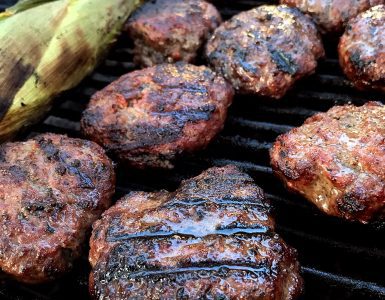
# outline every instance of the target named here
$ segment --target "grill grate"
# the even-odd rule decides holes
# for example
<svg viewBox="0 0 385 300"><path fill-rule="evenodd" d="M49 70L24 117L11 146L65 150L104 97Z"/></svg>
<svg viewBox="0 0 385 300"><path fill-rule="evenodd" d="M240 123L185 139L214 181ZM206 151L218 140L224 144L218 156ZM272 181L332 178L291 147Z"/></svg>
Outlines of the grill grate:
<svg viewBox="0 0 385 300"><path fill-rule="evenodd" d="M150 173L119 168L116 199L132 190L175 189L181 180L198 174L204 169L213 165L224 165L230 163L237 165L253 176L258 184L263 187L274 206L278 231L286 241L298 250L307 289L302 299L385 299L385 279L383 273L385 266L385 254L384 229L358 224L353 224L323 215L300 197L287 193L278 180L274 178L268 159L268 150L277 135L303 123L304 119L318 111L325 111L335 104L353 103L360 104L370 100L384 101L384 97L376 92L357 92L341 73L335 51L337 40L326 42L327 58L320 63L316 74L302 81L281 101L270 101L249 96L236 97L223 132L207 150L179 161L174 171L155 171ZM130 43L124 35L102 65L77 88L61 96L47 118L22 137L34 135L41 132L67 133L71 136L79 137L79 121L82 111L93 93L121 75L135 68L131 61ZM86 256L77 262L74 272L54 283L40 286L26 286L4 278L0 280L0 298L9 299L88 299L87 280L89 269ZM218 0L213 2L220 8L223 17L227 18L238 12L262 4L264 1L242 0L234 1ZM0 10L13 1L0 0Z"/></svg>

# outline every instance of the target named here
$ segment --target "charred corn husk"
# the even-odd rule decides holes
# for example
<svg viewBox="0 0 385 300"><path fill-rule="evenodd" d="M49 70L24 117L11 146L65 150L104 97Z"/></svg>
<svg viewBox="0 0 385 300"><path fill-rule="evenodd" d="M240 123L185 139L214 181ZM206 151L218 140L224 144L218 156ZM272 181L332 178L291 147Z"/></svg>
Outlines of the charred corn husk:
<svg viewBox="0 0 385 300"><path fill-rule="evenodd" d="M85 76L91 72L110 45L116 38L129 14L140 4L141 0L23 0L0 15L0 141L10 138L23 127L39 120L50 107L54 96L77 85Z"/></svg>

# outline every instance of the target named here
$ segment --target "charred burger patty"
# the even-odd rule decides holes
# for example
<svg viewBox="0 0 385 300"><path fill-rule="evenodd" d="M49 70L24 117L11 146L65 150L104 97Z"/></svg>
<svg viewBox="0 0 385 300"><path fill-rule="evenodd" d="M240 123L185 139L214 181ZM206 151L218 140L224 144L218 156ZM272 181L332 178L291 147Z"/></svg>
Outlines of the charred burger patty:
<svg viewBox="0 0 385 300"><path fill-rule="evenodd" d="M385 93L385 5L380 5L372 8L353 19L349 22L345 32L340 41L339 46L339 58L341 67L348 78L353 81L356 87L363 89L376 89Z"/></svg>
<svg viewBox="0 0 385 300"><path fill-rule="evenodd" d="M213 5L205 1L199 0L156 0L152 1L148 1L139 8L128 21L127 26L128 32L134 42L134 61L143 66L151 66L162 63L170 63L179 61L192 62L194 61L201 47L207 40L212 31L221 23L221 18L219 13Z"/></svg>
<svg viewBox="0 0 385 300"><path fill-rule="evenodd" d="M24 142L8 143L0 146L0 225L2 229L0 235L0 269L21 281L32 283L38 283L54 279L70 269L75 259L79 257L91 225L110 204L111 197L114 191L115 177L112 163L104 153L103 149L94 143L78 139L69 138L65 136L52 134L45 134Z"/></svg>
<svg viewBox="0 0 385 300"><path fill-rule="evenodd" d="M280 0L280 3L299 8L302 12L311 16L314 21L318 26L319 30L323 33L335 33L342 32L349 20L357 15L373 6L384 3L384 0Z"/></svg>
<svg viewBox="0 0 385 300"><path fill-rule="evenodd" d="M289 247L274 231L274 222L269 212L270 207L264 196L263 192L250 177L232 166L219 168L211 168L194 178L184 181L174 193L163 191L153 193L133 192L123 198L114 206L104 213L103 218L94 224L91 240L90 262L93 268L90 278L90 288L94 298L101 299L227 299L287 300L296 298L301 291L302 284L295 250Z"/></svg>
<svg viewBox="0 0 385 300"><path fill-rule="evenodd" d="M217 28L206 46L206 56L210 65L220 74L230 81L235 89L240 93L253 94L275 98L281 98L293 85L299 79L314 72L317 65L317 59L324 55L323 47L315 26L308 17L302 14L299 10L286 6L264 5L236 15Z"/></svg>
<svg viewBox="0 0 385 300"><path fill-rule="evenodd" d="M102 145L121 160L137 167L172 167L172 161L178 156L186 152L191 152L204 148L216 135L223 127L227 114L227 108L232 103L233 91L230 85L221 77L217 75L208 68L203 66L195 66L183 63L160 65L130 73L122 77L94 95L81 120L83 132L86 136Z"/></svg>

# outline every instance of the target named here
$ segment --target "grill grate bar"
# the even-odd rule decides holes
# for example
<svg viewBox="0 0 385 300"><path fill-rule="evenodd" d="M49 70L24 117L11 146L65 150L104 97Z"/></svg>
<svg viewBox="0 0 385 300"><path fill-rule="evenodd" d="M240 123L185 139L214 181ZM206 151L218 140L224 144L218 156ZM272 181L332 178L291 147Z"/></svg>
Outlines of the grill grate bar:
<svg viewBox="0 0 385 300"><path fill-rule="evenodd" d="M59 104L58 108L59 107L58 111L63 110L75 112L80 114L86 107L86 105L82 103L70 100L68 100L64 102L60 104ZM67 117L68 119L68 115L66 115ZM55 113L55 110L54 111Z"/></svg>
<svg viewBox="0 0 385 300"><path fill-rule="evenodd" d="M216 166L226 166L224 165L232 164L246 171L259 172L269 174L271 175L273 173L271 167L263 166L252 163L248 161L239 161L227 159L216 158L212 158L207 160Z"/></svg>
<svg viewBox="0 0 385 300"><path fill-rule="evenodd" d="M367 99L362 99L362 97L359 97L347 94L342 94L326 92L303 91L302 91L297 93L296 94L296 98L300 100L307 100L314 99L324 101L328 101L336 103L346 104L347 103L351 103L362 104L368 101Z"/></svg>
<svg viewBox="0 0 385 300"><path fill-rule="evenodd" d="M293 207L299 208L313 212L313 209L303 201L293 201L287 198L281 197L274 194L269 193L265 192L267 199L274 201L272 202L277 202L284 203L288 205L295 206Z"/></svg>
<svg viewBox="0 0 385 300"><path fill-rule="evenodd" d="M221 143L219 144L226 146L226 145L230 145L233 147L242 148L246 150L250 150L255 151L265 150L265 151L271 148L272 144L270 143L257 141L257 140L236 135L237 136L219 136L217 139L216 143Z"/></svg>
<svg viewBox="0 0 385 300"><path fill-rule="evenodd" d="M277 134L280 134L288 131L292 129L293 127L294 126L276 124L267 122L263 122L245 119L241 117L234 117L230 116L227 121L227 125L231 127L233 126L237 126L242 128L246 128L258 131L261 130L271 131Z"/></svg>
<svg viewBox="0 0 385 300"><path fill-rule="evenodd" d="M312 81L319 83L317 84L336 86L334 87L342 88L340 87L348 88L346 87L350 88L354 85L344 77L343 76L339 76L327 74L316 74L312 76Z"/></svg>
<svg viewBox="0 0 385 300"><path fill-rule="evenodd" d="M126 61L120 61L109 59L108 59L104 62L104 66L108 68L121 68L125 70L125 72L130 71L128 70L132 70L136 67L135 66L132 62Z"/></svg>
<svg viewBox="0 0 385 300"><path fill-rule="evenodd" d="M85 99L88 99L98 91L98 88L92 87L85 87L81 92L81 96L85 97Z"/></svg>
<svg viewBox="0 0 385 300"><path fill-rule="evenodd" d="M309 117L319 112L320 111L308 109L301 107L274 107L263 105L259 106L259 108L260 112L273 113L277 115L285 115L305 117Z"/></svg>
<svg viewBox="0 0 385 300"><path fill-rule="evenodd" d="M44 122L45 125L51 126L69 131L76 132L76 133L80 131L80 123L54 116L49 116Z"/></svg>
<svg viewBox="0 0 385 300"><path fill-rule="evenodd" d="M118 78L118 76L105 75L105 74L97 72L95 72L91 77L92 80L96 82L100 82L106 85L110 83Z"/></svg>
<svg viewBox="0 0 385 300"><path fill-rule="evenodd" d="M311 275L334 284L337 283L346 287L347 290L351 289L362 294L371 294L381 298L385 297L385 287L384 287L372 282L358 280L345 276L338 275L333 273L322 271L314 268L308 267L302 267L302 271L307 274Z"/></svg>
<svg viewBox="0 0 385 300"><path fill-rule="evenodd" d="M365 247L366 246L358 246L331 239L313 235L314 234L309 234L304 231L301 231L284 226L277 225L277 228L282 232L292 234L302 238L306 240L311 240L324 245L331 248L337 248L347 253L352 253L358 255L368 257L368 256L380 258L385 260L385 253L382 249Z"/></svg>

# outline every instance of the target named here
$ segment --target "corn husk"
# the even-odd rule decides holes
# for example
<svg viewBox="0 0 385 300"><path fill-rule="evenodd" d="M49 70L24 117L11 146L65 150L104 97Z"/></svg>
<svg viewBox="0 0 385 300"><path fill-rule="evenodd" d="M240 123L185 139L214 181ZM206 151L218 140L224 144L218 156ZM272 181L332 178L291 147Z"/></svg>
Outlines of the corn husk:
<svg viewBox="0 0 385 300"><path fill-rule="evenodd" d="M91 72L120 32L125 21L133 10L140 4L141 0L23 0L0 15L0 141L10 138L23 127L28 126L40 119L49 109L55 96L77 85L85 76Z"/></svg>

